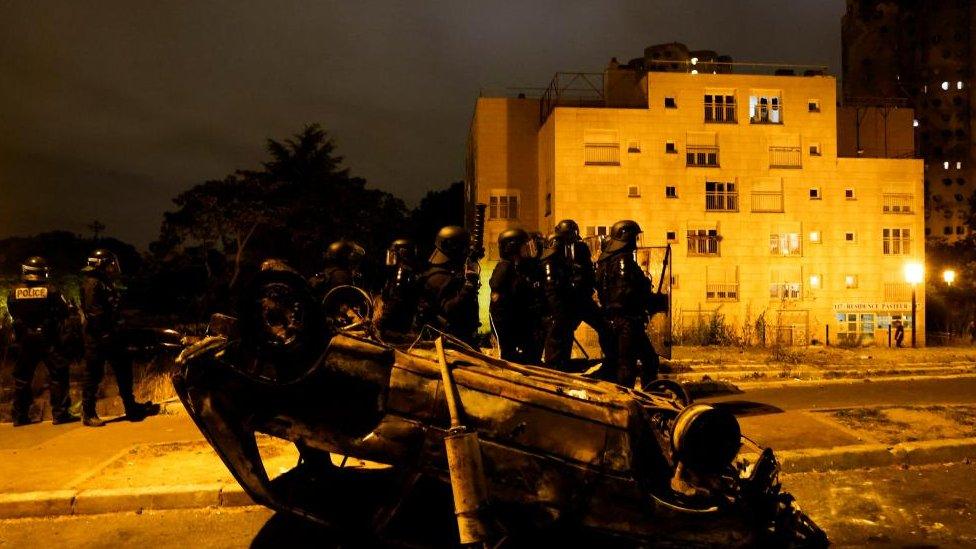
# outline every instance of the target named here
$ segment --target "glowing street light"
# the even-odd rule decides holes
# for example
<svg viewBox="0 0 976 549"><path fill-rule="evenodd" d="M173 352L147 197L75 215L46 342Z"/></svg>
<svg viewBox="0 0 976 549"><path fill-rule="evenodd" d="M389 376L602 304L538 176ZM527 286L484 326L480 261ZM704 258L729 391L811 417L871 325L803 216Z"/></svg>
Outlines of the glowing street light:
<svg viewBox="0 0 976 549"><path fill-rule="evenodd" d="M912 335L911 342L912 348L916 348L916 334L917 330L916 321L917 306L916 293L916 285L922 282L924 278L924 267L921 263L913 262L905 265L904 270L905 279L910 284L912 289L911 300L911 321Z"/></svg>
<svg viewBox="0 0 976 549"><path fill-rule="evenodd" d="M952 285L956 278L956 274L954 270L950 269L946 269L943 273L943 279L949 287Z"/></svg>

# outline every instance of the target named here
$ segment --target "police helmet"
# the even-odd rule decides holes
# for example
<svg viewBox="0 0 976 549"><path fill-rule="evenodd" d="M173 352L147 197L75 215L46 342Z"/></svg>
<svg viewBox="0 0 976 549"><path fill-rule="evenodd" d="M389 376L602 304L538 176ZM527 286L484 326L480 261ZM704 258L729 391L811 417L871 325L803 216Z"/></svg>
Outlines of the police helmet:
<svg viewBox="0 0 976 549"><path fill-rule="evenodd" d="M581 238L578 224L574 220L568 219L564 219L555 225L554 232L557 239L564 243L569 243L579 241Z"/></svg>
<svg viewBox="0 0 976 549"><path fill-rule="evenodd" d="M386 265L391 267L402 264L412 264L416 262L417 252L416 244L411 239L396 239L390 244L386 254Z"/></svg>
<svg viewBox="0 0 976 549"><path fill-rule="evenodd" d="M116 274L120 273L120 267L118 258L114 252L106 249L96 249L91 253L87 259L87 266L95 270L110 274Z"/></svg>
<svg viewBox="0 0 976 549"><path fill-rule="evenodd" d="M435 249L430 259L431 264L458 263L462 262L465 258L470 246L470 236L467 230L459 226L454 226L444 226L438 233L435 239Z"/></svg>
<svg viewBox="0 0 976 549"><path fill-rule="evenodd" d="M622 220L615 223L611 228L608 242L607 242L603 251L606 253L612 253L624 249L628 249L632 250L637 248L638 237L643 232L638 223L632 220Z"/></svg>
<svg viewBox="0 0 976 549"><path fill-rule="evenodd" d="M529 235L522 229L518 228L514 228L501 232L498 238L498 243L499 255L502 259L511 260L520 255L524 246L529 242Z"/></svg>
<svg viewBox="0 0 976 549"><path fill-rule="evenodd" d="M328 266L336 266L348 268L356 268L365 256L365 250L356 242L343 239L332 243L328 247L324 255L325 264Z"/></svg>
<svg viewBox="0 0 976 549"><path fill-rule="evenodd" d="M21 277L24 282L39 282L48 279L50 271L46 259L40 256L32 256L22 263L21 268Z"/></svg>

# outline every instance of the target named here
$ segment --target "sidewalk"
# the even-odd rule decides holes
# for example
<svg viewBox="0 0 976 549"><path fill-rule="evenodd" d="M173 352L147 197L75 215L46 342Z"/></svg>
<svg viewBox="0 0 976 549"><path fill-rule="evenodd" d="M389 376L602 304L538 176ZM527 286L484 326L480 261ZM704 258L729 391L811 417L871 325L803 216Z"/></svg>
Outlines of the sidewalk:
<svg viewBox="0 0 976 549"><path fill-rule="evenodd" d="M242 506L252 504L186 414L153 416L140 423L113 422L101 429L86 428L78 424L53 426L48 422L15 429L8 424L0 424L0 519L163 509ZM846 469L903 464L941 463L976 458L976 406L865 407L819 410L785 410L743 399L722 402L738 416L744 435L760 445L775 449L785 472ZM297 461L297 450L288 442L266 437L258 441L264 463L272 477L292 467ZM756 451L746 444L743 454Z"/></svg>

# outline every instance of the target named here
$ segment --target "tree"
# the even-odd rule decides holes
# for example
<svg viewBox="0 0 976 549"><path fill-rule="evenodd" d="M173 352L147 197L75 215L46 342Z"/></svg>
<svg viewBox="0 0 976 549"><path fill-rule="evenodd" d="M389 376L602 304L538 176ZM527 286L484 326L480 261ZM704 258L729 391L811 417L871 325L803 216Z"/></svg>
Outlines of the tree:
<svg viewBox="0 0 976 549"><path fill-rule="evenodd" d="M411 213L409 219L413 237L424 254L432 250L434 239L438 230L447 225L464 225L465 200L464 195L464 185L461 180L450 184L447 188L429 191Z"/></svg>
<svg viewBox="0 0 976 549"><path fill-rule="evenodd" d="M218 249L226 255L233 255L232 266L228 286L233 287L239 278L244 253L259 227L266 224L278 221L279 204L275 201L275 184L246 173L238 173L221 179L204 182L177 196L173 201L180 209L165 213L161 240L180 245L190 242L198 243L204 251L202 255L208 274L212 274L207 256L210 249Z"/></svg>

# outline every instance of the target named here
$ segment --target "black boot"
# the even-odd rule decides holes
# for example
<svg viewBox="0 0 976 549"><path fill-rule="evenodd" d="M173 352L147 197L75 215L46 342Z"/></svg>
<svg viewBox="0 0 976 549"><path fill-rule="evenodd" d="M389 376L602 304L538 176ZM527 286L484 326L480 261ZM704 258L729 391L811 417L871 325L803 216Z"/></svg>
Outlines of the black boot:
<svg viewBox="0 0 976 549"><path fill-rule="evenodd" d="M160 405L150 402L137 403L134 399L129 401L124 402L125 415L127 420L135 422L141 421L147 417L159 414L160 410Z"/></svg>
<svg viewBox="0 0 976 549"><path fill-rule="evenodd" d="M14 427L18 427L31 424L32 422L29 415L23 414L14 414L12 422Z"/></svg>
<svg viewBox="0 0 976 549"><path fill-rule="evenodd" d="M63 411L53 416L52 421L52 425L57 425L77 422L81 419L80 417L67 411Z"/></svg>
<svg viewBox="0 0 976 549"><path fill-rule="evenodd" d="M83 403L82 417L82 421L85 426L92 427L101 427L105 425L105 421L98 416L96 411L96 407L94 403Z"/></svg>

